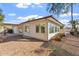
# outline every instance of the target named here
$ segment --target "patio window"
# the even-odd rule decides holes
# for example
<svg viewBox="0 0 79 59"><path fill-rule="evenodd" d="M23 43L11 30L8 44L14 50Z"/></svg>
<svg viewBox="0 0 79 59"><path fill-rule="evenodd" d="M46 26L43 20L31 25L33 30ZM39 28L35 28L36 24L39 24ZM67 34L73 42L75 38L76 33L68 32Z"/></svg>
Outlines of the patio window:
<svg viewBox="0 0 79 59"><path fill-rule="evenodd" d="M55 32L59 32L60 29L57 27L55 27Z"/></svg>
<svg viewBox="0 0 79 59"><path fill-rule="evenodd" d="M37 33L41 32L38 30L40 30L40 26L38 24L36 27L36 33Z"/></svg>
<svg viewBox="0 0 79 59"><path fill-rule="evenodd" d="M56 26L55 28L55 32L58 32L58 28Z"/></svg>
<svg viewBox="0 0 79 59"><path fill-rule="evenodd" d="M45 26L43 25L41 25L41 33L45 33Z"/></svg>
<svg viewBox="0 0 79 59"><path fill-rule="evenodd" d="M50 24L49 29L49 33L54 33L54 26Z"/></svg>
<svg viewBox="0 0 79 59"><path fill-rule="evenodd" d="M25 32L29 32L29 26L25 26Z"/></svg>
<svg viewBox="0 0 79 59"><path fill-rule="evenodd" d="M58 28L58 33L60 29L61 28Z"/></svg>

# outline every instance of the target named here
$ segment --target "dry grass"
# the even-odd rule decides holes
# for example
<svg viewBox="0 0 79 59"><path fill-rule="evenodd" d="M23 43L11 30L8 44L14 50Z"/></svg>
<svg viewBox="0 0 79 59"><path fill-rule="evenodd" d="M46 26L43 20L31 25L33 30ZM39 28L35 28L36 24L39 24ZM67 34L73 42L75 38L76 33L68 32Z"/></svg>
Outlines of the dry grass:
<svg viewBox="0 0 79 59"><path fill-rule="evenodd" d="M61 41L62 37L66 36L65 35L64 33L60 33L56 34L53 38L52 36L51 41L53 39L57 41Z"/></svg>

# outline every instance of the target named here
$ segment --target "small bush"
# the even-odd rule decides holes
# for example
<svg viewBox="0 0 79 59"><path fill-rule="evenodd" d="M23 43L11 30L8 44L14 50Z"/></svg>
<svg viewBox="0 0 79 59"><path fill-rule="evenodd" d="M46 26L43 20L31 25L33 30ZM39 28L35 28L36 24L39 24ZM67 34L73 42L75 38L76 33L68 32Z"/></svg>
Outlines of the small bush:
<svg viewBox="0 0 79 59"><path fill-rule="evenodd" d="M60 38L61 37L64 37L66 35L63 33L59 33Z"/></svg>
<svg viewBox="0 0 79 59"><path fill-rule="evenodd" d="M64 33L59 33L57 34L52 38L57 41L61 41L62 37L66 36L65 35Z"/></svg>
<svg viewBox="0 0 79 59"><path fill-rule="evenodd" d="M72 31L69 33L72 35L74 35L74 32Z"/></svg>
<svg viewBox="0 0 79 59"><path fill-rule="evenodd" d="M54 40L59 41L61 41L61 37L60 36L56 36L54 39Z"/></svg>
<svg viewBox="0 0 79 59"><path fill-rule="evenodd" d="M79 35L79 32L76 33Z"/></svg>

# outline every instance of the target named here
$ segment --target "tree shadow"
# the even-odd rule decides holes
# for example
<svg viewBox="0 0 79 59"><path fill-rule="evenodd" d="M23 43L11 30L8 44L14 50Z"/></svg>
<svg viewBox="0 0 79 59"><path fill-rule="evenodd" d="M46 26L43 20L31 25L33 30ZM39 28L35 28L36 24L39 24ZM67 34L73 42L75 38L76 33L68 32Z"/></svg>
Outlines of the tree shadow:
<svg viewBox="0 0 79 59"><path fill-rule="evenodd" d="M74 56L74 55L70 53L63 49L58 49L60 50L56 50L50 53L49 56Z"/></svg>

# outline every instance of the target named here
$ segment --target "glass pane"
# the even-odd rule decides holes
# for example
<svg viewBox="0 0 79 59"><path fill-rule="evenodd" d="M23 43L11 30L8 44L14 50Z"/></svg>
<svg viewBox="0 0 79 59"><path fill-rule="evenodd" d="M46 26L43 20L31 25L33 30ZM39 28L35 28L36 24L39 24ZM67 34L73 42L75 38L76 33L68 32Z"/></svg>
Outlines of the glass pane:
<svg viewBox="0 0 79 59"><path fill-rule="evenodd" d="M55 27L55 32L57 32L57 27Z"/></svg>
<svg viewBox="0 0 79 59"><path fill-rule="evenodd" d="M50 25L49 29L49 33L54 33L54 27Z"/></svg>
<svg viewBox="0 0 79 59"><path fill-rule="evenodd" d="M25 32L29 32L29 27L27 26L25 26Z"/></svg>
<svg viewBox="0 0 79 59"><path fill-rule="evenodd" d="M41 26L41 33L45 33L45 27L43 26Z"/></svg>
<svg viewBox="0 0 79 59"><path fill-rule="evenodd" d="M36 26L36 31L38 34L39 30L39 26Z"/></svg>

